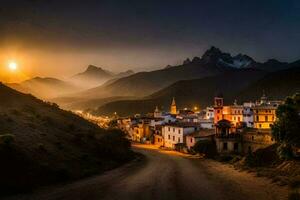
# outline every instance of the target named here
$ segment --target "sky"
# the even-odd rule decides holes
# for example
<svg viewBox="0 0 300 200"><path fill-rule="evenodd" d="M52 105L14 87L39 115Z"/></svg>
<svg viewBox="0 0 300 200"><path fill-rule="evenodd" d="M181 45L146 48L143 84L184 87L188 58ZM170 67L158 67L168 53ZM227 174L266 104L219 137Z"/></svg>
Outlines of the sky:
<svg viewBox="0 0 300 200"><path fill-rule="evenodd" d="M179 64L188 57L201 56L206 49L213 45L233 54L241 53L246 54L261 62L265 61L270 58L291 62L300 59L300 0L173 0L86 0L82 1L74 0L0 0L0 80L11 82L37 76L48 76L62 78L67 78L85 69L87 65L92 64L116 72L132 69L136 71L159 69L168 65L175 65ZM20 73L9 71L7 67L8 63L13 61L18 63Z"/></svg>

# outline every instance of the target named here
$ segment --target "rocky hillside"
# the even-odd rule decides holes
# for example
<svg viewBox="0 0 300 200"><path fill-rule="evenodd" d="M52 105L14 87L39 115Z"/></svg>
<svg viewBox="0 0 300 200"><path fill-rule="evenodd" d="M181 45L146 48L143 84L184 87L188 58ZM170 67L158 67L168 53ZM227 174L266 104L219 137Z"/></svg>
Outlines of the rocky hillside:
<svg viewBox="0 0 300 200"><path fill-rule="evenodd" d="M61 110L55 105L44 102L30 95L26 95L9 88L0 83L0 157L1 161L0 170L0 195L8 194L12 192L21 191L27 191L37 186L75 179L94 174L115 167L131 158L130 143L123 137L122 133L115 131L109 131L101 129L97 126L69 112Z"/></svg>

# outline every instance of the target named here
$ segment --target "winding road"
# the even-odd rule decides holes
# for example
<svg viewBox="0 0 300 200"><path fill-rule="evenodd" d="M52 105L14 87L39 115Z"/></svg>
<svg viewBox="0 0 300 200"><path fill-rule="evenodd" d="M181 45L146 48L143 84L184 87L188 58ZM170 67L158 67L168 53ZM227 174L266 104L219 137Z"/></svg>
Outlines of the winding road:
<svg viewBox="0 0 300 200"><path fill-rule="evenodd" d="M8 198L11 200L99 200L124 200L158 200L162 199L171 200L191 200L195 199L200 200L254 200L287 199L287 188L278 186L267 179L255 176L250 173L238 171L229 166L213 161L201 159L174 152L158 150L152 146L140 145L134 145L134 150L143 154L145 159L134 161L119 168L94 177L65 185L41 189L33 194L23 195Z"/></svg>

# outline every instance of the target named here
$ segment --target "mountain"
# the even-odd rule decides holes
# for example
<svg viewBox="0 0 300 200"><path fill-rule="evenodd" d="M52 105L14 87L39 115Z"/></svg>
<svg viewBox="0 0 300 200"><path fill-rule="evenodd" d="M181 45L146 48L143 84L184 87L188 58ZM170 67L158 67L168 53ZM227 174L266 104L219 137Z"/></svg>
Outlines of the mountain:
<svg viewBox="0 0 300 200"><path fill-rule="evenodd" d="M89 65L85 71L81 73L74 75L71 79L71 81L75 84L84 88L89 88L97 86L103 84L104 82L109 80L113 78L114 74L113 73L103 69L101 67L97 67L93 65Z"/></svg>
<svg viewBox="0 0 300 200"><path fill-rule="evenodd" d="M102 67L97 67L93 65L89 65L85 71L81 73L77 74L72 77L70 81L79 86L86 89L98 86L110 80L116 80L133 74L135 73L131 70L126 71L118 74L115 74L111 72L101 68Z"/></svg>
<svg viewBox="0 0 300 200"><path fill-rule="evenodd" d="M300 91L300 60L284 66L288 69L286 69L270 73L265 76L261 79L255 82L241 92L236 95L238 99L245 100L254 100L260 97L263 90L266 94L266 95L273 99L284 99L288 96Z"/></svg>
<svg viewBox="0 0 300 200"><path fill-rule="evenodd" d="M130 143L124 139L122 134L117 131L109 131L102 129L78 116L66 111L60 109L54 104L46 103L30 95L23 94L12 89L0 83L0 157L1 161L0 170L0 195L14 193L18 191L26 191L38 186L55 183L68 180L77 179L115 167L131 158Z"/></svg>
<svg viewBox="0 0 300 200"><path fill-rule="evenodd" d="M281 100L288 96L300 91L300 61L298 61L293 63L286 65L286 69L270 73L256 68L248 68L235 71L226 72L222 74L211 77L208 77L200 79L179 81L151 95L139 100L126 100L111 102L100 106L95 112L95 114L105 114L110 115L115 112L122 116L131 115L137 113L147 113L153 111L153 108L158 105L163 109L168 110L172 97L175 97L179 108L190 107L191 109L195 105L202 108L207 106L212 105L214 96L218 93L222 93L225 99L225 103L230 104L236 99L240 102L249 101L254 101L260 98L264 90L270 99Z"/></svg>
<svg viewBox="0 0 300 200"><path fill-rule="evenodd" d="M273 72L281 70L288 68L289 68L288 64L290 63L282 62L281 62L275 59L270 59L264 63L259 65L259 66L256 67L258 68L269 72Z"/></svg>
<svg viewBox="0 0 300 200"><path fill-rule="evenodd" d="M91 89L77 95L80 96L97 96L97 98L101 97L118 96L138 96L140 97L148 95L161 89L167 86L180 80L185 80L194 79L212 76L228 71L233 71L238 69L229 65L233 60L230 54L224 53L220 50L214 47L209 48L202 57L203 58L195 57L191 60L189 59L185 60L183 64L177 66L169 67L159 70L148 72L141 72L118 80L113 82L113 83ZM244 60L249 57L243 56ZM245 68L246 63L242 64ZM242 58L239 58L241 63ZM243 66L240 63L239 66ZM250 63L247 64L250 66Z"/></svg>
<svg viewBox="0 0 300 200"><path fill-rule="evenodd" d="M47 78L36 77L31 79L24 81L20 83L11 83L5 84L12 88L21 92L26 93L30 93L33 95L43 99L48 99L53 98L75 92L79 92L79 88L70 83L53 78L51 78L47 77Z"/></svg>
<svg viewBox="0 0 300 200"><path fill-rule="evenodd" d="M229 103L233 102L235 98L234 94L242 90L261 78L267 73L258 69L253 69L243 69L231 71L228 71L218 75L199 79L186 80L179 81L140 100L124 100L107 103L99 107L95 112L95 114L105 114L110 115L116 111L121 116L131 115L137 113L145 113L152 112L156 105L165 110L169 110L169 107L172 97L175 97L179 108L190 107L190 108L195 106L203 108L212 104L214 95L217 93L221 92L225 95L225 100Z"/></svg>

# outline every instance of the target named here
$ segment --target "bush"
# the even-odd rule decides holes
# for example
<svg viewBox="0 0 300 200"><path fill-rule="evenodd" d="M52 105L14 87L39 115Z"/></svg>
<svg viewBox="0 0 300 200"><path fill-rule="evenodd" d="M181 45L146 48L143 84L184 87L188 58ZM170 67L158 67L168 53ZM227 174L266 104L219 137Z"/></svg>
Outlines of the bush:
<svg viewBox="0 0 300 200"><path fill-rule="evenodd" d="M0 135L0 144L3 144L7 146L11 146L12 144L15 140L15 136L11 134L3 134L5 135Z"/></svg>
<svg viewBox="0 0 300 200"><path fill-rule="evenodd" d="M205 154L203 155L207 158L211 158L215 157L217 153L216 149L216 145L215 142L206 140L204 141L200 141L196 142L196 143L193 148L194 151L201 154Z"/></svg>
<svg viewBox="0 0 300 200"><path fill-rule="evenodd" d="M272 145L268 147L263 149L258 149L257 151L253 152L249 152L246 157L245 160L246 165L250 166L251 167L255 167L268 166L274 164L279 161L281 161L277 154L277 145Z"/></svg>
<svg viewBox="0 0 300 200"><path fill-rule="evenodd" d="M291 145L284 143L280 145L277 149L278 156L282 159L287 160L289 160L293 158L293 151Z"/></svg>

